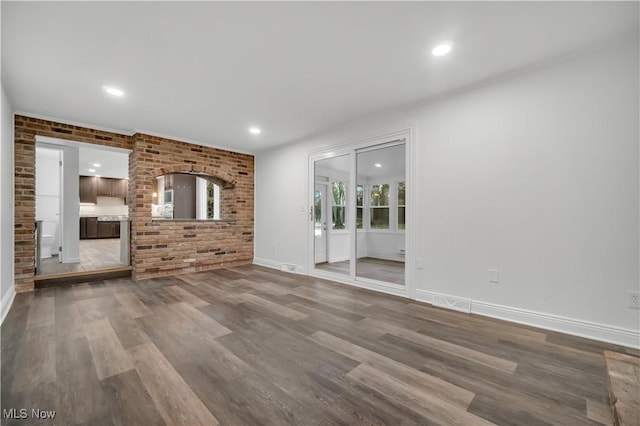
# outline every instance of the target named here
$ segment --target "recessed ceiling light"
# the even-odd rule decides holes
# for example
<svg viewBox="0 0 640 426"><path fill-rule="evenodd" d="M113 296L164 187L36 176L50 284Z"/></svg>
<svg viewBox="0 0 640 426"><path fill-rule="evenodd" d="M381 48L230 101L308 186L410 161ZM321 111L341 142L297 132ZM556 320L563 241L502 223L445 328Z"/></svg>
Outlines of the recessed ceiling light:
<svg viewBox="0 0 640 426"><path fill-rule="evenodd" d="M453 46L452 43L448 42L443 42L437 46L432 50L432 54L435 56L442 56L447 54L451 51Z"/></svg>
<svg viewBox="0 0 640 426"><path fill-rule="evenodd" d="M97 163L93 163L92 166L95 167L101 167L101 164Z"/></svg>
<svg viewBox="0 0 640 426"><path fill-rule="evenodd" d="M374 166L378 168L381 168L382 166L382 164L380 163L375 163Z"/></svg>
<svg viewBox="0 0 640 426"><path fill-rule="evenodd" d="M250 127L249 130L250 133L256 135L261 133L261 129L257 127Z"/></svg>
<svg viewBox="0 0 640 426"><path fill-rule="evenodd" d="M124 96L124 92L122 90L112 86L102 86L103 90L109 94L115 96L120 97Z"/></svg>
<svg viewBox="0 0 640 426"><path fill-rule="evenodd" d="M96 169L88 169L88 171L94 173L92 172L96 172Z"/></svg>

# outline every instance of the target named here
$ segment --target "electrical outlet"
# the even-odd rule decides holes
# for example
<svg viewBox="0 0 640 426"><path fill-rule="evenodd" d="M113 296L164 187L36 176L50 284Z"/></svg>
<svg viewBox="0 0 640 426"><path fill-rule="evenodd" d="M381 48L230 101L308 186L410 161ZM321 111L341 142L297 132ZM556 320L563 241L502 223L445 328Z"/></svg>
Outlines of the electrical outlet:
<svg viewBox="0 0 640 426"><path fill-rule="evenodd" d="M630 308L636 309L640 309L640 292L634 291L629 291L628 293L629 297L628 306Z"/></svg>
<svg viewBox="0 0 640 426"><path fill-rule="evenodd" d="M499 283L499 273L500 271L496 269L490 269L489 272L489 282L492 283Z"/></svg>

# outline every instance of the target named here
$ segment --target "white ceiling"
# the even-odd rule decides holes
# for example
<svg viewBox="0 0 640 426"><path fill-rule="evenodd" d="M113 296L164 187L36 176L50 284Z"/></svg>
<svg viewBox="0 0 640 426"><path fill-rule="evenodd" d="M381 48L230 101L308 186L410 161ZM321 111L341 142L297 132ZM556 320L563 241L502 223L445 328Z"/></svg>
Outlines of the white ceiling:
<svg viewBox="0 0 640 426"><path fill-rule="evenodd" d="M78 147L79 153L79 174L85 176L97 176L123 179L128 177L128 153L116 152L109 150L88 147L85 143ZM94 166L95 163L100 164L100 166ZM90 172L89 169L95 170L95 172Z"/></svg>
<svg viewBox="0 0 640 426"><path fill-rule="evenodd" d="M542 62L558 59L576 50L624 36L638 36L638 2L158 2L2 2L2 80L15 110L129 132L135 130L252 153L299 139L355 119L433 97L509 73L520 72ZM450 55L436 58L429 52L440 40L452 40L456 46ZM100 89L107 83L125 90L124 98L112 98ZM249 135L248 126L262 127L262 135Z"/></svg>
<svg viewBox="0 0 640 426"><path fill-rule="evenodd" d="M405 162L405 144L400 144L394 146L371 150L357 154L357 172L359 178L363 177L370 180L381 177L392 177L404 176L406 171ZM381 167L375 167L377 163Z"/></svg>
<svg viewBox="0 0 640 426"><path fill-rule="evenodd" d="M357 153L356 158L356 167L358 178L358 183L370 181L373 179L382 178L399 177L405 175L406 169L405 144L397 144L399 145L388 146ZM319 176L343 179L348 179L351 166L351 159L350 155L342 155L338 156L315 161L315 174ZM376 167L377 163L381 167Z"/></svg>

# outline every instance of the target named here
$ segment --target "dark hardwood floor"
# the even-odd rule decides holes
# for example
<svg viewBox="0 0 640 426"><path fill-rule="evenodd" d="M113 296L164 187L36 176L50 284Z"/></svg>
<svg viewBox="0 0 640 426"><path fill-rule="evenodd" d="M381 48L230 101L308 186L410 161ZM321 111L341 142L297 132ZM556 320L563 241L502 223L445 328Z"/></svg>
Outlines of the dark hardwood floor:
<svg viewBox="0 0 640 426"><path fill-rule="evenodd" d="M584 425L611 424L603 349L625 352L623 348L477 316L443 310L409 300L303 276L288 274L253 266L136 282L126 279L45 289L18 295L2 327L1 404L4 412L2 424L137 425L173 424L180 425L386 424L453 424ZM30 418L32 409L55 410L55 421ZM9 419L8 409L29 409L27 420Z"/></svg>

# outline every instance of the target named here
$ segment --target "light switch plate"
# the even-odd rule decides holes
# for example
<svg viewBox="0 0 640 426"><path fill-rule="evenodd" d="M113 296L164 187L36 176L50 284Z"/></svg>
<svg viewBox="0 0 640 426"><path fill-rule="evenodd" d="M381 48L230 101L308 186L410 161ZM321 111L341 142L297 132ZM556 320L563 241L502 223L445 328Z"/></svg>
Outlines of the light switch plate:
<svg viewBox="0 0 640 426"><path fill-rule="evenodd" d="M496 269L490 269L489 272L489 282L492 283L499 283L499 273L500 271Z"/></svg>

